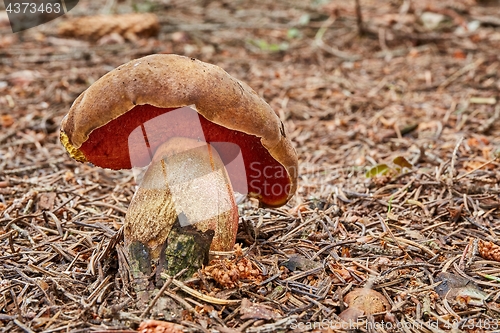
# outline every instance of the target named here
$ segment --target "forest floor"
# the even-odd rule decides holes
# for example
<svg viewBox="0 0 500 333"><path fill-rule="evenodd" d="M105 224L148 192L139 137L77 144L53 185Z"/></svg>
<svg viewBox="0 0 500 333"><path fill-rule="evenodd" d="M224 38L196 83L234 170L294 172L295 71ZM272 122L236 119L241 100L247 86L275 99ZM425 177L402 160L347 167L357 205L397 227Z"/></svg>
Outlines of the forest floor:
<svg viewBox="0 0 500 333"><path fill-rule="evenodd" d="M131 332L140 327L159 332L159 323L145 322L149 318L171 323L169 332L345 332L356 329L361 332L500 332L500 164L497 158L500 147L500 5L499 1L361 0L362 24L358 22L355 1L243 0L152 0L133 6L127 1L81 1L69 14L35 28L13 35L5 17L0 14L0 332ZM285 125L299 157L298 191L288 204L278 209L259 209L251 200L243 201L237 242L242 246L231 256L217 259L187 282L171 281L160 299L147 310L137 300L129 274L119 231L135 188L132 172L105 170L71 160L59 142L59 125L74 99L99 77L127 61L153 53L178 53L217 65L249 85L272 106ZM61 36L59 25L81 15L130 12L135 10L156 13L160 23L159 35L147 38L116 33L93 40ZM352 291L362 287L357 302L352 302ZM233 279L221 278L227 272ZM208 296L219 299L216 305Z"/></svg>

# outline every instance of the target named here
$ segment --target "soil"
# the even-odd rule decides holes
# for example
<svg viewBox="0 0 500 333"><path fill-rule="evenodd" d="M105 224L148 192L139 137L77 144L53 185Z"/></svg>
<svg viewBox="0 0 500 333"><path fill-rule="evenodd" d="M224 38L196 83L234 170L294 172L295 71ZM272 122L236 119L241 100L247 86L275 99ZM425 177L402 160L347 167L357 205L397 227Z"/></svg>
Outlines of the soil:
<svg viewBox="0 0 500 333"><path fill-rule="evenodd" d="M149 0L145 2L81 0L69 14L37 27L13 35L4 13L0 11L0 332L133 332L139 328L146 332L345 332L355 329L361 332L488 332L500 330L500 177L498 155L500 147L500 2L475 0L417 1L408 0L310 1ZM269 103L283 121L299 157L299 185L295 196L282 208L262 209L250 198L241 203L238 245L232 253L215 255L209 265L184 282L170 276L154 295L137 294L124 253L121 225L135 189L133 172L105 170L71 160L59 142L59 124L77 96L101 76L127 61L154 53L177 53L218 65L250 86ZM111 29L109 34L64 36L58 26L82 15L117 14L146 11L157 15L159 29ZM378 314L349 307L350 324L338 316L348 308L344 297L357 288L375 289L386 310Z"/></svg>

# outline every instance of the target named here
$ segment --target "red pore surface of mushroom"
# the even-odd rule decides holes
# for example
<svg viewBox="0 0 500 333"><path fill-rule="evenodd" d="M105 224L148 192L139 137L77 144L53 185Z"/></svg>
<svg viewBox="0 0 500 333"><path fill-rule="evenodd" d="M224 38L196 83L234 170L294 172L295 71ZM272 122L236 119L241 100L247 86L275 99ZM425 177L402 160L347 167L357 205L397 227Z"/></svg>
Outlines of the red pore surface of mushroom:
<svg viewBox="0 0 500 333"><path fill-rule="evenodd" d="M229 142L234 143L240 148L245 165L246 173L229 174L234 190L242 192L248 187L249 195L261 199L266 206L281 206L288 198L291 188L288 173L283 166L274 159L262 145L258 137L226 128L210 121L198 114L203 132L204 138L199 138L200 134L190 122L176 118L177 124L169 124L169 128L160 128L155 132L144 133L144 140L150 150L149 154L144 148L131 146L128 141L130 133L152 119L175 109L161 108L145 104L136 106L131 110L106 124L92 131L87 141L83 143L80 149L91 163L111 169L131 169L131 160L130 155L134 153L134 164L139 163L138 167L146 166L151 160L151 151L153 155L157 147L172 137L183 137L195 139L200 139L213 144L217 148L217 143ZM235 156L235 149L227 149L218 149L219 154L224 164L230 163ZM109 140L110 136L115 140Z"/></svg>

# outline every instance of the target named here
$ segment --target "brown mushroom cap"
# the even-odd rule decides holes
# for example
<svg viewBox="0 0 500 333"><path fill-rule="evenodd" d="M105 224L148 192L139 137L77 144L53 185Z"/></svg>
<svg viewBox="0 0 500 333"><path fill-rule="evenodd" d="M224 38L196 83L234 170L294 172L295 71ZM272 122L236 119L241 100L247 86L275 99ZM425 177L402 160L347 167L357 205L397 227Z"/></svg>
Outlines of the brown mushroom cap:
<svg viewBox="0 0 500 333"><path fill-rule="evenodd" d="M136 150L128 144L128 137L132 131L149 120L178 108L195 105L206 142L232 142L240 147L246 170L246 183L249 195L258 198L263 206L281 206L292 196L296 189L297 163L296 153L287 137L283 124L268 104L261 99L250 87L232 77L219 67L190 58L176 55L157 54L133 60L111 71L98 80L77 98L61 125L61 141L72 157L81 162L87 161L104 168L117 169L132 168L130 155L144 156L139 166L146 166L150 161L150 155ZM188 137L196 139L198 134L194 133L189 122L149 136L149 147L153 153L158 146L172 137ZM234 156L231 152L218 151L224 163L229 163ZM237 175L230 175L235 190L239 190Z"/></svg>
<svg viewBox="0 0 500 333"><path fill-rule="evenodd" d="M357 320L357 316L363 314L366 315L383 312L389 310L391 307L385 296L379 292L372 289L366 288L356 288L344 296L344 302L348 304L350 311L339 315L343 320L348 321L350 320L356 322ZM361 314L357 311L352 311L353 309L361 311ZM355 316L355 318L351 318L350 316Z"/></svg>

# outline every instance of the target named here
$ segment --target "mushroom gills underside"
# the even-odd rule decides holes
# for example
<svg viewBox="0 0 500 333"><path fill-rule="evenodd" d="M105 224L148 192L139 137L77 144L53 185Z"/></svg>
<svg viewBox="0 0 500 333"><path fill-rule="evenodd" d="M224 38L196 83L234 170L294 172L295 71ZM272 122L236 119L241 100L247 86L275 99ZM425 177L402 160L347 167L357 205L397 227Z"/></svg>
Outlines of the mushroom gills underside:
<svg viewBox="0 0 500 333"><path fill-rule="evenodd" d="M240 193L247 193L252 197L258 198L264 206L274 207L283 205L288 199L292 188L290 176L285 168L273 158L267 149L263 146L259 137L221 126L208 120L194 110L188 107L173 109L157 107L145 104L137 106L101 127L95 129L90 133L88 138L77 151L83 155L87 161L99 166L112 169L129 169L133 167L143 167L149 164L154 153L160 145L174 137L182 137L211 143L216 148L224 165L229 165L240 152L245 169L228 170L233 188ZM139 140L131 140L131 136L134 132L138 134Z"/></svg>

